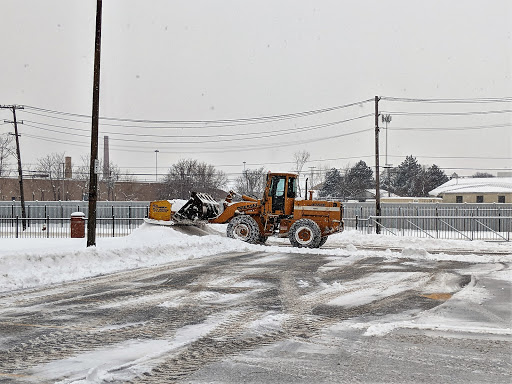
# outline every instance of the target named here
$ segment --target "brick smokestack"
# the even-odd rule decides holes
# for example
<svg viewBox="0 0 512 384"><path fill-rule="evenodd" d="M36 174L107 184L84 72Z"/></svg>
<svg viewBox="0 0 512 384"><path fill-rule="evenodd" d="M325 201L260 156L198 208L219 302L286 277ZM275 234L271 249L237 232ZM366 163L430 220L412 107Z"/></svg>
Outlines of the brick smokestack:
<svg viewBox="0 0 512 384"><path fill-rule="evenodd" d="M64 177L67 179L71 179L72 177L72 168L71 157L67 156L66 158L65 156L65 166Z"/></svg>

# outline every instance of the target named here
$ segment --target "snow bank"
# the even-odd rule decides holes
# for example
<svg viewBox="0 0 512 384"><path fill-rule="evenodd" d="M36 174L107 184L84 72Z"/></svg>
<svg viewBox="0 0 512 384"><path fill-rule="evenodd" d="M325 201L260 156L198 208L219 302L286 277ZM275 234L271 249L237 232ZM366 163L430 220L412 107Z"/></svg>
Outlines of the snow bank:
<svg viewBox="0 0 512 384"><path fill-rule="evenodd" d="M512 254L512 243L508 242L497 242L495 243L478 240L473 241L463 240L456 240L438 239L403 236L369 234L365 234L359 231L349 229L341 233L335 234L330 236L326 244L329 246L346 246L348 243L356 246L371 246L378 247L423 249L427 251L432 250L453 250L481 252L507 252Z"/></svg>
<svg viewBox="0 0 512 384"><path fill-rule="evenodd" d="M409 238L401 238L361 234L355 231L349 231L329 237L328 248L320 249L301 249L290 247L287 239L269 239L268 245L253 245L217 235L225 230L225 226L208 225L208 231L213 235L201 236L191 236L169 227L153 226L145 224L138 228L129 236L121 238L98 238L96 247L86 248L86 239L2 239L2 246L0 250L0 292L74 280L125 270L163 264L188 259L205 257L226 252L242 252L246 251L271 253L269 259L263 258L258 262L264 263L283 254L296 253L332 256L332 262L325 267L335 267L367 257L377 256L392 260L403 258L423 260L457 260L481 263L511 262L512 255L463 255L431 254L427 251L439 247L446 249L473 249L500 250L512 250L511 245ZM404 252L378 251L356 248L361 244L385 247L405 247Z"/></svg>

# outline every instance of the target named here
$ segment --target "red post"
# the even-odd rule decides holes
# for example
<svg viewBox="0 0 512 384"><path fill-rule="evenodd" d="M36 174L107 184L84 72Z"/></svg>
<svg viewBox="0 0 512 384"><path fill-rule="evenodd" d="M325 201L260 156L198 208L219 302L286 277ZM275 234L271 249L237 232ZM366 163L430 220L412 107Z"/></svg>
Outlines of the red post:
<svg viewBox="0 0 512 384"><path fill-rule="evenodd" d="M75 212L71 214L71 238L85 238L85 214L82 212Z"/></svg>

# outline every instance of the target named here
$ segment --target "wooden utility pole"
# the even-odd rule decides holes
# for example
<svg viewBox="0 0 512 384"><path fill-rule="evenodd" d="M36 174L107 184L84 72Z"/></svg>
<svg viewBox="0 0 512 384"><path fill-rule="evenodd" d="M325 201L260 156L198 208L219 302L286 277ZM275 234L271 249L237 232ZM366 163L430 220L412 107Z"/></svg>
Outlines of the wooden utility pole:
<svg viewBox="0 0 512 384"><path fill-rule="evenodd" d="M380 173L379 166L379 110L378 105L380 98L377 96L375 96L375 162L376 174L375 178L376 184L376 214L377 218L376 223L376 233L379 234L381 229L380 226L381 206L380 197L380 176L379 171Z"/></svg>
<svg viewBox="0 0 512 384"><path fill-rule="evenodd" d="M15 134L16 149L18 166L19 182L20 197L22 214L22 226L24 232L26 229L26 214L24 194L23 179L21 157L20 153L19 136L17 124L18 124L16 117L16 109L24 109L23 106L12 105L8 106L1 105L0 109L11 109L13 114L13 121L4 121L7 123L13 123L15 131L14 136ZM21 120L20 124L24 124Z"/></svg>
<svg viewBox="0 0 512 384"><path fill-rule="evenodd" d="M96 216L97 194L97 188L99 168L98 153L99 98L100 78L100 64L101 42L102 1L103 0L97 0L96 21L95 46L94 67L93 92L92 118L91 139L90 166L89 199L89 205L87 229L87 247L96 245Z"/></svg>

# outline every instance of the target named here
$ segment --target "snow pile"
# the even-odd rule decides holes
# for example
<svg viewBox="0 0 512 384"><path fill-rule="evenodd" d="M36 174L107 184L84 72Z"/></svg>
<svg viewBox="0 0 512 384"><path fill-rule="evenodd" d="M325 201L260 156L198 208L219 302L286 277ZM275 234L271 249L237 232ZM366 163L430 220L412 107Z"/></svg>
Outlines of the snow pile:
<svg viewBox="0 0 512 384"><path fill-rule="evenodd" d="M265 252L271 254L253 262L262 264L273 261L289 253L314 254L332 256L332 261L323 268L336 267L367 257L376 256L392 260L403 258L422 260L452 260L482 263L511 262L512 256L512 244L492 244L480 242L470 242L364 235L354 230L331 236L325 248L318 249L291 248L287 239L269 239L268 245L252 245L218 235L226 230L224 225L208 225L207 231L214 234L205 236L191 236L170 227L154 226L144 224L128 236L121 238L98 238L96 247L86 248L86 239L2 239L2 247L0 251L0 292L69 281L125 270L163 264L188 259L205 257L227 252ZM484 249L488 251L507 251L511 254L481 256L477 255L430 254L428 250L437 248L449 249ZM399 252L359 249L360 245L396 248L403 247L403 252Z"/></svg>
<svg viewBox="0 0 512 384"><path fill-rule="evenodd" d="M365 234L359 231L350 229L343 232L329 236L326 246L359 246L388 248L409 248L419 250L438 250L440 249L447 250L483 252L507 252L512 254L512 243L508 242L498 242L494 243L477 240L472 241L462 240L456 240L438 239L403 236L369 234Z"/></svg>
<svg viewBox="0 0 512 384"><path fill-rule="evenodd" d="M122 238L99 238L96 247L86 248L86 239L4 239L0 253L0 291L25 288L79 279L119 271L167 263L186 259L203 257L225 252L246 250L246 244L217 236L189 236L169 228L143 225L129 236Z"/></svg>

